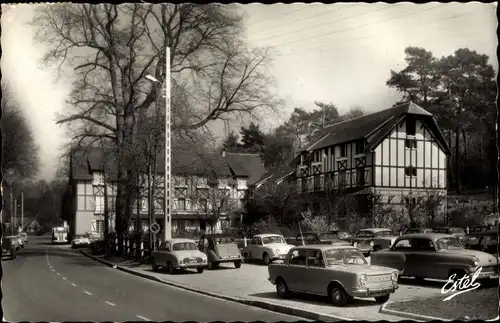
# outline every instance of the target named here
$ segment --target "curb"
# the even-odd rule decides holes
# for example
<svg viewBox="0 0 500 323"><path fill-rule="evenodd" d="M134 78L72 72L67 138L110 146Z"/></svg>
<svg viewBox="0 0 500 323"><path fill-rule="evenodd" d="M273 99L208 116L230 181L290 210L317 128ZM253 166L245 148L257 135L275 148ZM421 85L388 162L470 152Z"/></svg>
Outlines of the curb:
<svg viewBox="0 0 500 323"><path fill-rule="evenodd" d="M315 321L351 321L356 319L354 319L318 313L276 304L261 301L257 301L229 296L206 291L163 280L157 277L125 268L106 261L92 255L82 250L79 250L82 254L92 259L105 265L133 275L138 276L174 287L196 293L216 298L238 303L249 306L256 307L276 312L293 316L301 317Z"/></svg>
<svg viewBox="0 0 500 323"><path fill-rule="evenodd" d="M381 306L380 312L386 314L394 315L402 317L420 321L454 321L450 319L445 319L437 317L417 314L400 311L389 309L385 307L387 306L394 303L398 303L401 301L388 301Z"/></svg>

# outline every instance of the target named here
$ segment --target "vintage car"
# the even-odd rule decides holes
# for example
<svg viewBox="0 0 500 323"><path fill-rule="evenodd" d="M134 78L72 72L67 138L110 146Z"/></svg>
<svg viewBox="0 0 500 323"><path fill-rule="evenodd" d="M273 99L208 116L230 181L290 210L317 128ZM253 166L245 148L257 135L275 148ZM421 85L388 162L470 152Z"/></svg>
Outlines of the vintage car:
<svg viewBox="0 0 500 323"><path fill-rule="evenodd" d="M245 260L247 262L254 260L263 260L265 265L269 265L272 261L279 260L283 260L287 254L290 249L294 246L287 243L282 235L276 234L258 234L253 237L248 245L243 248L242 253Z"/></svg>
<svg viewBox="0 0 500 323"><path fill-rule="evenodd" d="M497 230L492 230L485 232L477 232L466 236L463 242L464 246L468 249L478 250L480 251L487 252L493 254L497 254L498 238L498 234Z"/></svg>
<svg viewBox="0 0 500 323"><path fill-rule="evenodd" d="M72 240L71 242L71 246L74 250L75 249L83 247L90 246L91 242L91 241L88 235L75 235Z"/></svg>
<svg viewBox="0 0 500 323"><path fill-rule="evenodd" d="M17 236L7 236L4 238L11 240L11 242L16 251L18 251L20 248L20 244L19 240Z"/></svg>
<svg viewBox="0 0 500 323"><path fill-rule="evenodd" d="M5 238L1 240L2 255L1 253L2 258L4 257L8 257L12 260L16 258L16 247L15 247L11 238L5 237Z"/></svg>
<svg viewBox="0 0 500 323"><path fill-rule="evenodd" d="M201 237L198 244L198 249L206 255L208 259L208 269L215 269L219 267L219 264L232 262L236 268L241 268L242 259L240 251L234 238L224 235L208 234Z"/></svg>
<svg viewBox="0 0 500 323"><path fill-rule="evenodd" d="M322 244L348 245L350 245L350 243L344 240L340 239L339 235L339 231L329 231L325 232L305 232L296 236L296 245Z"/></svg>
<svg viewBox="0 0 500 323"><path fill-rule="evenodd" d="M358 249L352 246L311 245L309 246L299 246L291 249L282 264L272 264L268 266L269 280L276 288L278 296L285 298L289 296L291 292L298 292L328 296L331 302L337 306L342 306L348 303L354 297L374 297L377 302L385 303L398 287L398 272L394 269L378 266L369 265L364 257Z"/></svg>
<svg viewBox="0 0 500 323"><path fill-rule="evenodd" d="M375 252L379 250L389 248L397 238L399 235L395 234L392 230L384 228L366 228L358 231L355 236L350 241L352 245L360 250L365 256L369 256L372 251Z"/></svg>
<svg viewBox="0 0 500 323"><path fill-rule="evenodd" d="M152 267L153 271L157 271L161 268L166 268L169 274L174 274L176 270L184 270L194 268L196 268L198 273L202 273L208 265L207 261L207 257L203 252L199 251L197 245L193 240L187 239L170 239L161 244L157 251L152 251Z"/></svg>
<svg viewBox="0 0 500 323"><path fill-rule="evenodd" d="M433 232L438 233L447 234L455 236L463 243L465 241L466 233L463 229L456 227L442 227L440 228L433 228Z"/></svg>
<svg viewBox="0 0 500 323"><path fill-rule="evenodd" d="M402 234L406 234L421 233L428 233L433 232L433 229L429 228L408 228L404 230L403 230Z"/></svg>
<svg viewBox="0 0 500 323"><path fill-rule="evenodd" d="M28 244L28 236L26 232L21 232L20 231L19 236L22 240L24 245L25 244Z"/></svg>
<svg viewBox="0 0 500 323"><path fill-rule="evenodd" d="M457 237L447 234L433 233L422 234L414 234L404 235L398 238L390 249L377 252L371 255L371 264L376 265L385 266L397 269L401 275L414 277L418 280L422 280L426 278L447 280L453 274L457 274L458 277L475 273L482 266L478 279L489 278L494 279L498 278L497 258L487 253L469 249L465 249Z"/></svg>

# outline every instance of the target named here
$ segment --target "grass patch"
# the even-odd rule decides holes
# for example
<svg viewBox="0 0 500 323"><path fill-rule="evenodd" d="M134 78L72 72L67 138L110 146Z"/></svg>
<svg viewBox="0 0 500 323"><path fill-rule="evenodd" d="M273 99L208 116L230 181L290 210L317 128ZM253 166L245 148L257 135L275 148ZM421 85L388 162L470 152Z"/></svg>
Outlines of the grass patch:
<svg viewBox="0 0 500 323"><path fill-rule="evenodd" d="M438 297L391 303L386 306L387 309L409 313L437 317L444 319L465 320L465 316L470 320L484 320L493 319L498 316L499 308L499 300L497 288L480 288L480 289L469 291L456 296L450 300L443 301L448 295L443 295Z"/></svg>

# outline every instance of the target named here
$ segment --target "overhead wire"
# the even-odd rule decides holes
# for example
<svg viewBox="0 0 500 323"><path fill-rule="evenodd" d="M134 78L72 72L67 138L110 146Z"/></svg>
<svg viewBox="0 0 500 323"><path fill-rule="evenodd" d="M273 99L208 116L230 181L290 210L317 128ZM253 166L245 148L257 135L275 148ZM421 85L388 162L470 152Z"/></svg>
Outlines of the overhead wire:
<svg viewBox="0 0 500 323"><path fill-rule="evenodd" d="M422 12L432 10L440 7L442 8L441 4L432 7L414 11L379 21L367 23L353 27L347 28L326 33L315 36L300 39L289 42L283 43L284 44L273 45L273 47L280 47L301 42L324 37L325 36L332 35L338 33L356 29L385 22L388 21L408 16ZM397 6L396 4L391 7Z"/></svg>
<svg viewBox="0 0 500 323"><path fill-rule="evenodd" d="M357 15L353 15L348 17L344 17L336 20L307 27L294 30L284 33L260 39L254 40L257 41L264 41L275 38L295 33L320 27L337 23L337 22L342 21L347 19L356 18L369 14L380 11L391 9L399 5L401 5L401 2L400 4L392 5L381 8L374 10L370 10L366 12Z"/></svg>
<svg viewBox="0 0 500 323"><path fill-rule="evenodd" d="M255 31L254 33L259 33L264 31L268 31L272 28L276 28L288 25L294 23L292 24L299 22L310 19L329 14L333 14L332 13L331 11L327 11L322 13L312 15L305 18L284 23L279 25L273 26ZM343 10L356 6L360 6L360 4L354 4L337 10L335 13L337 13ZM273 36L272 38L279 37L277 36ZM258 39L255 41L259 41Z"/></svg>
<svg viewBox="0 0 500 323"><path fill-rule="evenodd" d="M293 10L287 13L283 14L276 15L268 18L263 19L259 21L252 23L251 25L259 24L265 21L273 19L279 17L283 17L291 14L297 12L302 11L313 8L311 7L304 7L306 8L301 8Z"/></svg>

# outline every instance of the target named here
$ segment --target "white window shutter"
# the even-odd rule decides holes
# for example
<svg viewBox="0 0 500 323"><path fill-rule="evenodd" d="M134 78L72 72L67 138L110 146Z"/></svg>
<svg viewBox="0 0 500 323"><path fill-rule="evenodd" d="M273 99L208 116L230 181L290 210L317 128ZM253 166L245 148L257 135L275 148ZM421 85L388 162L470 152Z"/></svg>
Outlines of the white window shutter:
<svg viewBox="0 0 500 323"><path fill-rule="evenodd" d="M91 232L97 232L97 227L96 220L91 220Z"/></svg>

